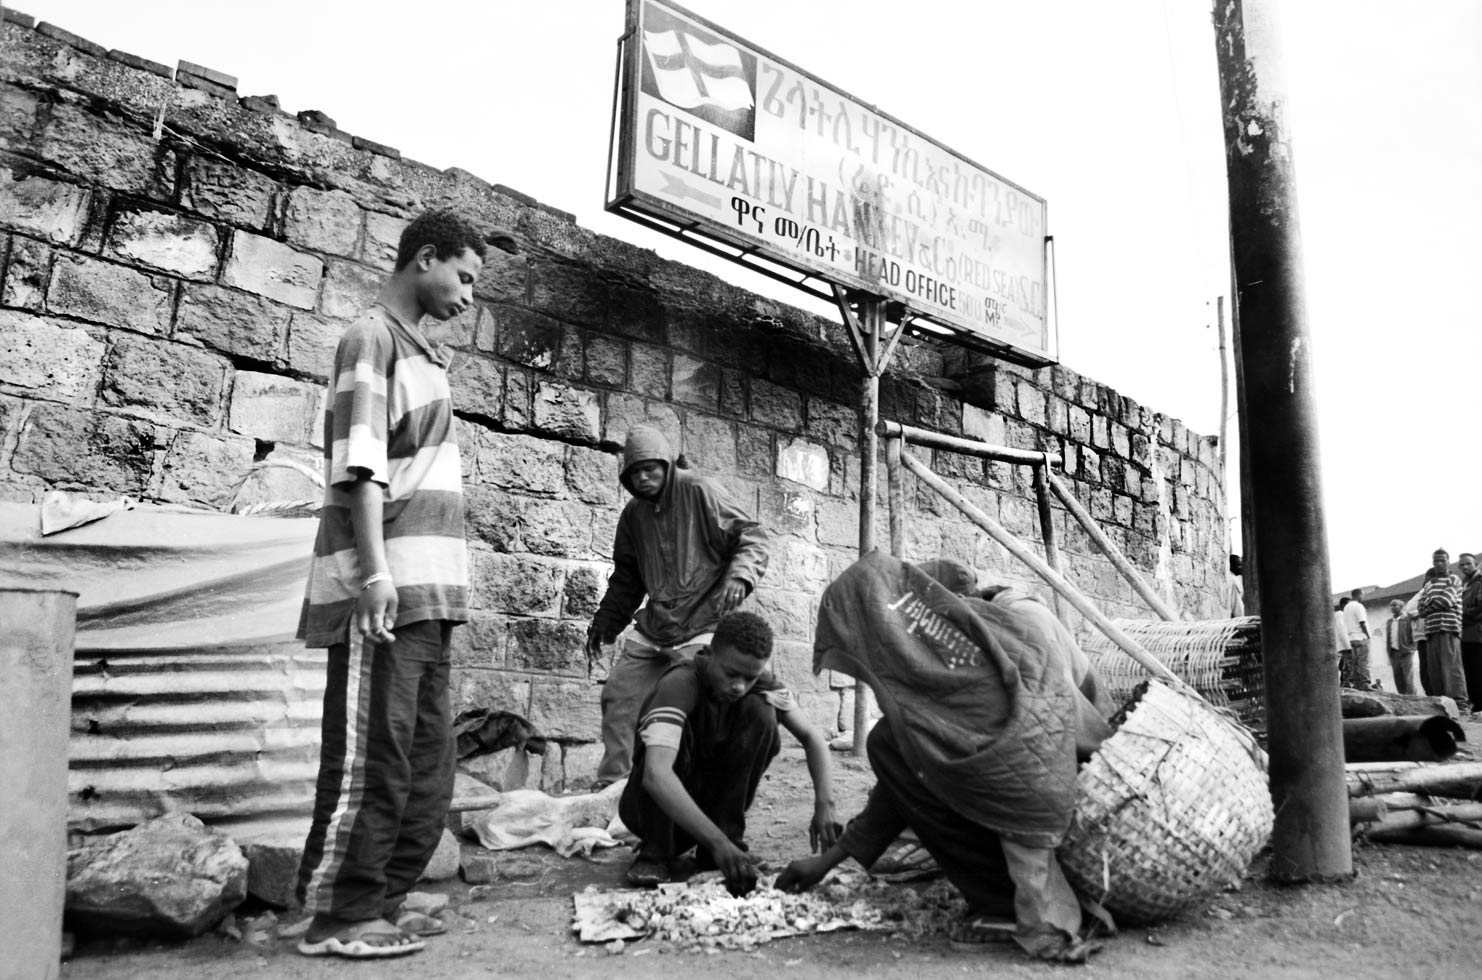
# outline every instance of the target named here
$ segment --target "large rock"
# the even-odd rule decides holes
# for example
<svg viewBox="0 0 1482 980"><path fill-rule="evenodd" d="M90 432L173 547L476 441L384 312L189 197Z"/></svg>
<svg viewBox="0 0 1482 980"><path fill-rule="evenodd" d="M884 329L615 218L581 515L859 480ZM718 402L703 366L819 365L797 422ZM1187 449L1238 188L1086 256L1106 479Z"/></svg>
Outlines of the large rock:
<svg viewBox="0 0 1482 980"><path fill-rule="evenodd" d="M247 882L247 893L262 901L277 908L292 908L297 906L296 890L298 870L303 854L304 834L289 837L273 838L250 841L242 847L249 866Z"/></svg>
<svg viewBox="0 0 1482 980"><path fill-rule="evenodd" d="M233 840L208 828L189 814L168 814L69 853L66 912L71 922L81 930L173 937L193 937L210 929L243 900L247 893L248 861Z"/></svg>

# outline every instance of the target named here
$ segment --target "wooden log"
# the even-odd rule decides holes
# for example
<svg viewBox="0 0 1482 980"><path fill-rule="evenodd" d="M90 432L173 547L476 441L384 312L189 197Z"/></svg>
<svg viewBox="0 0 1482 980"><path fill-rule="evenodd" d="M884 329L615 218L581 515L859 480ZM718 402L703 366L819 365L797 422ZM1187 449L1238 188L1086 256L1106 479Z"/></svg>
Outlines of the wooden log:
<svg viewBox="0 0 1482 980"><path fill-rule="evenodd" d="M1341 711L1343 719L1389 716L1421 716L1440 715L1459 720L1459 714L1454 700L1448 697L1398 694L1380 691L1363 691L1345 688L1340 691Z"/></svg>
<svg viewBox="0 0 1482 980"><path fill-rule="evenodd" d="M1419 763L1390 763L1381 765L1351 765L1344 767L1349 797L1373 796L1391 793L1417 793L1466 801L1482 799L1482 763L1423 764Z"/></svg>
<svg viewBox="0 0 1482 980"><path fill-rule="evenodd" d="M1458 741L1465 741L1465 735L1459 724L1446 716L1388 716L1342 720L1345 760L1357 762L1390 761L1442 761L1456 754Z"/></svg>
<svg viewBox="0 0 1482 980"><path fill-rule="evenodd" d="M1349 810L1350 824L1376 823L1383 820L1387 815L1388 809L1383 800L1377 797L1349 798Z"/></svg>
<svg viewBox="0 0 1482 980"><path fill-rule="evenodd" d="M1436 801L1423 797L1400 794L1395 796L1355 799L1350 801L1350 818L1352 823L1370 825L1365 832L1408 829L1420 827L1454 825L1468 825L1477 830L1482 830L1482 803Z"/></svg>
<svg viewBox="0 0 1482 980"><path fill-rule="evenodd" d="M1461 847L1482 850L1482 831L1463 826L1438 824L1419 827L1367 831L1368 840L1379 843L1392 843L1428 846Z"/></svg>

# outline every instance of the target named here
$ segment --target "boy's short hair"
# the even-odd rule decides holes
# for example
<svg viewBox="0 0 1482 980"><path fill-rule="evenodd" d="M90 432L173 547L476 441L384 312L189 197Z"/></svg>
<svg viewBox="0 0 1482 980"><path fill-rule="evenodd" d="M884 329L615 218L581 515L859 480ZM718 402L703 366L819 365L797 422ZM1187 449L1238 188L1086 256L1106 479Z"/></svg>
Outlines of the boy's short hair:
<svg viewBox="0 0 1482 980"><path fill-rule="evenodd" d="M398 273L409 264L423 246L434 245L437 258L445 261L460 255L464 249L472 250L482 261L487 255L486 237L473 223L451 209L435 209L422 213L404 229L399 240L395 269Z"/></svg>
<svg viewBox="0 0 1482 980"><path fill-rule="evenodd" d="M766 621L754 613L741 611L729 613L720 620L715 630L711 643L711 648L728 647L760 660L767 660L773 652L773 633Z"/></svg>

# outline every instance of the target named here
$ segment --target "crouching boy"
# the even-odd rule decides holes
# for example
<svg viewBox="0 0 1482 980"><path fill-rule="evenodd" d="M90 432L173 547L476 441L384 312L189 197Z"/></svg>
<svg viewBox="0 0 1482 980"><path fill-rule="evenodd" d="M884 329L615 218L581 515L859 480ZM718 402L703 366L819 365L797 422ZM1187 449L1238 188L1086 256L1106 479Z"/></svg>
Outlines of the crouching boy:
<svg viewBox="0 0 1482 980"><path fill-rule="evenodd" d="M640 708L632 773L620 801L619 813L625 825L641 840L637 858L627 874L630 883L644 887L669 880L676 861L697 844L696 867L720 869L732 894L746 894L756 885L756 870L744 839L746 815L765 771L780 749L779 722L803 744L816 798L809 839L814 851L832 845L841 829L835 820L828 747L821 734L798 709L791 693L766 670L774 642L769 626L755 614L737 611L720 619L708 650L667 669Z"/></svg>

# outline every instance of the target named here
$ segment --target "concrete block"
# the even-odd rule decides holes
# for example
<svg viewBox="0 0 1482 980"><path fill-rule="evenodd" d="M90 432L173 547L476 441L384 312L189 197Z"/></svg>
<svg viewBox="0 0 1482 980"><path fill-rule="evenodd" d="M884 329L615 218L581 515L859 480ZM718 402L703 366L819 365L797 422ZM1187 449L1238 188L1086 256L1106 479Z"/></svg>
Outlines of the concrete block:
<svg viewBox="0 0 1482 980"><path fill-rule="evenodd" d="M0 310L0 383L26 390L49 400L86 403L92 400L98 388L105 346L80 327L69 326L17 311Z"/></svg>
<svg viewBox="0 0 1482 980"><path fill-rule="evenodd" d="M533 683L529 719L538 731L547 738L592 741L600 739L600 687L585 680L560 680L540 677Z"/></svg>
<svg viewBox="0 0 1482 980"><path fill-rule="evenodd" d="M199 432L182 431L172 439L164 456L157 493L160 499L172 503L186 503L218 508L226 506L238 483L254 463L255 446L253 440L242 438L222 438Z"/></svg>
<svg viewBox="0 0 1482 980"><path fill-rule="evenodd" d="M1002 416L974 405L964 404L962 408L962 429L966 437L978 439L992 445L1003 446L1006 438L1004 420Z"/></svg>
<svg viewBox="0 0 1482 980"><path fill-rule="evenodd" d="M525 550L538 555L567 558L593 558L594 512L588 505L575 501L553 501L530 499L522 514L521 539Z"/></svg>
<svg viewBox="0 0 1482 980"><path fill-rule="evenodd" d="M587 444L596 444L601 438L601 408L598 395L594 392L549 382L539 382L533 394L532 409L532 424L537 431L559 438Z"/></svg>
<svg viewBox="0 0 1482 980"><path fill-rule="evenodd" d="M325 291L319 303L319 313L345 320L354 320L370 307L381 288L384 273L349 262L336 262L329 263L329 270L325 277Z"/></svg>
<svg viewBox="0 0 1482 980"><path fill-rule="evenodd" d="M222 275L223 283L308 311L313 308L324 266L321 260L268 238L239 231L234 233L230 255Z"/></svg>
<svg viewBox="0 0 1482 980"><path fill-rule="evenodd" d="M287 365L293 372L326 381L332 370L335 350L347 324L343 321L324 318L305 311L294 311L290 314L286 350Z"/></svg>
<svg viewBox="0 0 1482 980"><path fill-rule="evenodd" d="M559 615L565 577L565 568L562 562L531 556L478 551L472 557L474 586L471 598L475 609L515 616L555 618Z"/></svg>
<svg viewBox="0 0 1482 980"><path fill-rule="evenodd" d="M671 368L670 387L674 401L711 411L718 411L722 373L719 365L682 354L674 354Z"/></svg>
<svg viewBox="0 0 1482 980"><path fill-rule="evenodd" d="M191 338L213 349L267 364L281 364L285 362L291 310L256 295L215 286L191 284L183 287L176 320L175 336Z"/></svg>
<svg viewBox="0 0 1482 980"><path fill-rule="evenodd" d="M587 673L584 646L587 622L571 620L523 619L510 622L507 662L512 669L585 677Z"/></svg>
<svg viewBox="0 0 1482 980"><path fill-rule="evenodd" d="M563 496L566 488L565 445L525 435L503 433L487 429L479 429L473 449L477 459L477 480L484 484L528 494L550 497Z"/></svg>
<svg viewBox="0 0 1482 980"><path fill-rule="evenodd" d="M240 370L236 375L230 402L228 428L232 431L255 438L290 443L304 443L312 427L319 422L320 386L307 384L275 375Z"/></svg>
<svg viewBox="0 0 1482 980"><path fill-rule="evenodd" d="M808 417L806 431L810 439L831 446L837 446L852 452L857 452L859 420L857 407L841 405L816 398L810 398L808 404Z"/></svg>
<svg viewBox="0 0 1482 980"><path fill-rule="evenodd" d="M689 412L684 422L683 451L692 465L705 472L712 474L734 474L738 468L737 443L734 423L696 412Z"/></svg>
<svg viewBox="0 0 1482 980"><path fill-rule="evenodd" d="M824 447L801 439L794 439L779 443L777 456L776 475L783 479L792 481L822 492L828 490L830 473L828 452Z"/></svg>
<svg viewBox="0 0 1482 980"><path fill-rule="evenodd" d="M364 214L350 195L341 190L323 191L300 185L288 193L284 222L285 237L297 246L341 256L351 257L357 254Z"/></svg>
<svg viewBox="0 0 1482 980"><path fill-rule="evenodd" d="M499 307L495 311L498 335L496 352L506 359L534 369L548 371L553 369L560 355L565 329L558 321L524 309L509 307Z"/></svg>
<svg viewBox="0 0 1482 980"><path fill-rule="evenodd" d="M475 611L470 613L470 618L461 628L454 630L451 645L451 658L453 665L460 667L491 668L501 668L505 666L505 652L508 636L507 622L504 616Z"/></svg>
<svg viewBox="0 0 1482 980"><path fill-rule="evenodd" d="M220 236L215 226L203 221L168 212L144 210L122 212L115 220L108 236L107 251L115 257L189 278L205 279L214 276L217 267Z"/></svg>
<svg viewBox="0 0 1482 980"><path fill-rule="evenodd" d="M50 483L143 496L151 480L156 452L162 448L161 434L152 423L48 404L36 404L22 426L10 467L17 473L36 476Z"/></svg>
<svg viewBox="0 0 1482 980"><path fill-rule="evenodd" d="M60 102L52 105L28 151L83 182L92 183L126 193L162 197L168 194L174 155L163 152L146 127L122 127L77 105Z"/></svg>
<svg viewBox="0 0 1482 980"><path fill-rule="evenodd" d="M753 378L751 382L750 402L751 418L756 422L786 431L795 431L801 428L803 416L801 395L761 379Z"/></svg>
<svg viewBox="0 0 1482 980"><path fill-rule="evenodd" d="M164 334L169 330L173 293L171 281L162 277L153 277L127 267L75 254L60 255L54 266L47 294L47 307L50 312L102 324L127 328L141 333Z"/></svg>
<svg viewBox="0 0 1482 980"><path fill-rule="evenodd" d="M568 565L561 606L561 615L565 618L589 622L597 609L605 589L608 567L586 564Z"/></svg>
<svg viewBox="0 0 1482 980"><path fill-rule="evenodd" d="M52 249L41 243L32 239L15 236L11 238L9 261L5 268L5 277L0 290L0 306L25 309L34 312L42 312L54 253Z"/></svg>
<svg viewBox="0 0 1482 980"><path fill-rule="evenodd" d="M74 245L80 240L84 231L91 200L91 192L78 185L54 181L39 177L18 175L7 168L0 167L0 225L13 230L37 236L55 244Z"/></svg>
<svg viewBox="0 0 1482 980"><path fill-rule="evenodd" d="M187 163L181 191L181 201L184 206L205 216L257 231L266 230L273 213L277 183L265 175L228 162L205 156L192 155Z"/></svg>
<svg viewBox="0 0 1482 980"><path fill-rule="evenodd" d="M162 339L137 338L119 333L113 337L104 365L102 399L108 405L144 410L171 419L181 419L202 427L215 426L221 415L224 389L229 368L226 362L211 353Z"/></svg>
<svg viewBox="0 0 1482 980"><path fill-rule="evenodd" d="M669 352L664 348L642 343L631 343L629 350L629 372L631 389L658 400L668 400L670 375Z"/></svg>
<svg viewBox="0 0 1482 980"><path fill-rule="evenodd" d="M391 272L394 267L401 235L410 222L407 218L371 211L365 213L365 233L360 257L365 263L385 272Z"/></svg>
<svg viewBox="0 0 1482 980"><path fill-rule="evenodd" d="M602 506L611 506L621 502L624 494L619 483L620 456L602 450L578 446L567 446L565 458L565 479L568 492L584 503Z"/></svg>

